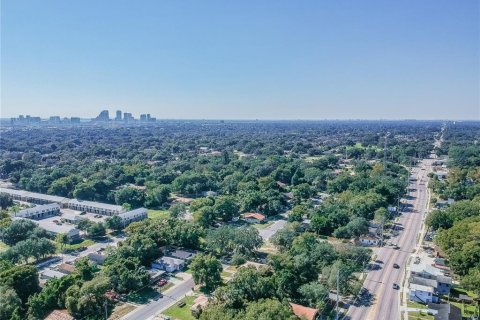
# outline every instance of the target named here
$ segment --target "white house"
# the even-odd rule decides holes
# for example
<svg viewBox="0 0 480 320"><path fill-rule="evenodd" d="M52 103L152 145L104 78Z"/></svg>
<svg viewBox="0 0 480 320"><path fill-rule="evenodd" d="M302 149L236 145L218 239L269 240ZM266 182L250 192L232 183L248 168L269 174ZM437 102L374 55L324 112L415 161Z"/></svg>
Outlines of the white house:
<svg viewBox="0 0 480 320"><path fill-rule="evenodd" d="M153 269L164 270L168 272L173 272L178 271L183 269L186 263L185 260L169 257L162 257L152 262L151 267Z"/></svg>
<svg viewBox="0 0 480 320"><path fill-rule="evenodd" d="M370 234L368 234L366 235L360 236L359 240L362 245L373 246L378 246L380 242L380 239Z"/></svg>
<svg viewBox="0 0 480 320"><path fill-rule="evenodd" d="M415 284L411 284L410 287L409 297L411 301L420 302L418 303L427 304L433 302L438 302L438 298L435 294L434 290L431 286L427 286Z"/></svg>
<svg viewBox="0 0 480 320"><path fill-rule="evenodd" d="M442 276L443 272L439 269L427 264L422 263L418 264L411 263L411 275L428 279L437 279L438 276Z"/></svg>

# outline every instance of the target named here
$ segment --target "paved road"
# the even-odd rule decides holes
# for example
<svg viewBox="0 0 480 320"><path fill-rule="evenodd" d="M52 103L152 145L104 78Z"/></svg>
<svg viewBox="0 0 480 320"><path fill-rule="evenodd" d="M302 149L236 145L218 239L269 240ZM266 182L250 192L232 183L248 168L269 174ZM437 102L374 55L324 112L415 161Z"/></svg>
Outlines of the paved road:
<svg viewBox="0 0 480 320"><path fill-rule="evenodd" d="M124 320L146 320L165 310L183 297L190 292L194 284L193 280L189 274L187 278L181 283L169 289L163 293L163 297L156 301L151 301L147 304L140 307L136 309L122 318Z"/></svg>
<svg viewBox="0 0 480 320"><path fill-rule="evenodd" d="M287 221L282 219L276 221L271 225L266 228L262 229L259 230L259 233L261 237L262 237L264 241L268 241L277 231L285 227Z"/></svg>
<svg viewBox="0 0 480 320"><path fill-rule="evenodd" d="M364 283L364 288L368 289L373 296L372 306L351 306L345 319L360 320L366 319L371 320L385 320L383 319L395 320L400 318L400 312L399 308L400 298L400 291L393 289L393 283L400 284L408 259L416 245L418 235L421 230L427 205L428 199L427 191L428 179L427 174L431 171L432 159L425 159L419 163L418 167L412 168L412 176L416 178L416 181L411 181L409 187L410 191L405 202L407 206L399 220L404 228L397 237L391 239L391 243L399 245L400 249L396 250L387 246L383 247L378 250L377 260L383 260L382 269L370 271ZM394 263L399 264L400 268L398 269L393 268Z"/></svg>

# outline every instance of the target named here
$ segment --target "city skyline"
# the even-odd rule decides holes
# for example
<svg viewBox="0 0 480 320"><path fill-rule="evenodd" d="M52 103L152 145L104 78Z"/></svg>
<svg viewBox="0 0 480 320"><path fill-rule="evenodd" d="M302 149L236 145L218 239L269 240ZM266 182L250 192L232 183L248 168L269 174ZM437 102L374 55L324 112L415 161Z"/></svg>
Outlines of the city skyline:
<svg viewBox="0 0 480 320"><path fill-rule="evenodd" d="M2 2L2 45L1 118L7 118L21 114L90 117L103 106L119 106L134 113L149 113L160 118L175 119L480 119L479 66L479 5L477 1L454 2L450 1L406 1L394 4L389 1L367 1L349 4L348 10L339 2L326 3L306 2L301 5L287 2L241 3L194 2L174 3L146 1L140 6L125 2L103 2L85 1L67 4L51 0L41 2L19 1Z"/></svg>

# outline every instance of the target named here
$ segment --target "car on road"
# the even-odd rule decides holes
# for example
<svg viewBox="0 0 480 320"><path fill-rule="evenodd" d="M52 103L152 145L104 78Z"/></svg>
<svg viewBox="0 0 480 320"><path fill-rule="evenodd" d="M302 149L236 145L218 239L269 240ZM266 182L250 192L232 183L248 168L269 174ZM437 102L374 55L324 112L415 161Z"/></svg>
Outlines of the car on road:
<svg viewBox="0 0 480 320"><path fill-rule="evenodd" d="M401 267L396 263L394 263L393 266L393 268L399 269Z"/></svg>
<svg viewBox="0 0 480 320"><path fill-rule="evenodd" d="M393 285L393 289L398 290L400 288L398 284L394 283Z"/></svg>
<svg viewBox="0 0 480 320"><path fill-rule="evenodd" d="M397 245L395 245L394 244L393 249L398 250L401 248Z"/></svg>

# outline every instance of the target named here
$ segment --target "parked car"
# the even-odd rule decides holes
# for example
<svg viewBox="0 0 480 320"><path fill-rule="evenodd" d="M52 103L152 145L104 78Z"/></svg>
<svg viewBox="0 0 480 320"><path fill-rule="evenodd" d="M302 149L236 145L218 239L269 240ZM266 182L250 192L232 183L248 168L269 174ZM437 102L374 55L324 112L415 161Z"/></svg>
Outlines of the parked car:
<svg viewBox="0 0 480 320"><path fill-rule="evenodd" d="M187 304L183 301L180 302L176 305L181 308L185 306Z"/></svg>
<svg viewBox="0 0 480 320"><path fill-rule="evenodd" d="M398 284L394 283L393 285L393 289L398 290L400 288Z"/></svg>
<svg viewBox="0 0 480 320"><path fill-rule="evenodd" d="M393 266L393 268L399 269L401 267L396 263L394 263Z"/></svg>

